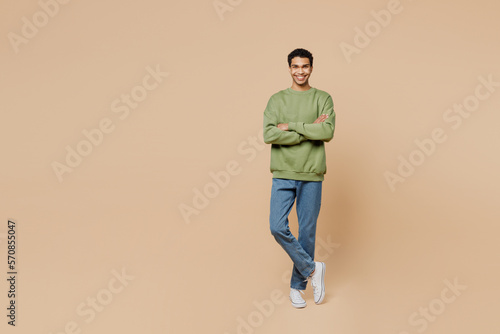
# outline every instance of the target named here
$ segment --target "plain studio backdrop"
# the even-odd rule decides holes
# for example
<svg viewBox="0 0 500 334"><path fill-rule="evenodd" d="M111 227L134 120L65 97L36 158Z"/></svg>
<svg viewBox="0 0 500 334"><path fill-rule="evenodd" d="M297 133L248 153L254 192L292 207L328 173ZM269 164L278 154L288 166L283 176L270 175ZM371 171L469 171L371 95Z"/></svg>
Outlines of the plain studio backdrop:
<svg viewBox="0 0 500 334"><path fill-rule="evenodd" d="M130 1L4 0L0 2L1 56L1 215L0 236L2 333L192 333L229 334L314 332L329 334L499 333L500 228L499 224L500 74L499 5L495 0L465 1L383 0L371 1L266 1L260 0ZM287 300L292 263L269 232L269 205L272 175L269 171L270 146L262 143L263 111L271 95L292 85L285 56L295 48L306 48L315 55L310 85L332 94L336 116L335 137L326 146L328 168L323 185L323 201L318 223L316 257L326 263L326 299L320 306L314 304L310 286L306 292L307 308L296 311ZM16 297L8 298L7 252L9 219L16 223ZM8 324L10 302L15 301L15 327ZM291 231L297 233L295 208L290 215Z"/></svg>

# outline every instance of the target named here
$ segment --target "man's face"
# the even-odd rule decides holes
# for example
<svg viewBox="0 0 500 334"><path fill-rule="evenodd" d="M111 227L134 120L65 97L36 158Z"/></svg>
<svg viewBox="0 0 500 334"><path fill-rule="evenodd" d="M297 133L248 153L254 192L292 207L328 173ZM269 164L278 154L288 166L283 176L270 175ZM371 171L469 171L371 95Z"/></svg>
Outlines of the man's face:
<svg viewBox="0 0 500 334"><path fill-rule="evenodd" d="M310 64L309 59L307 58L294 57L291 61L291 64L289 68L289 71L295 83L300 86L304 86L308 85L308 80L312 72L313 68Z"/></svg>

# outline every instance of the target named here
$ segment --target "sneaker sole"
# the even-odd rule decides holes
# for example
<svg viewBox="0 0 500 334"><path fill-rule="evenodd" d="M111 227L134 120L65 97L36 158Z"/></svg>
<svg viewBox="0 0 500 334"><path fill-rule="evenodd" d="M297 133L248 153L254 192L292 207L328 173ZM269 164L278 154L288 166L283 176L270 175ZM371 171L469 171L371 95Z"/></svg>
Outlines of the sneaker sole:
<svg viewBox="0 0 500 334"><path fill-rule="evenodd" d="M292 303L292 306L296 308L303 308L307 306L307 304L305 303L301 304L293 303L294 302L290 299L292 298L289 298Z"/></svg>
<svg viewBox="0 0 500 334"><path fill-rule="evenodd" d="M325 291L324 278L326 270L326 267L324 263L321 263L322 267L322 275L321 279L322 289L320 297L318 301L317 302L315 301L316 304L321 304L324 299L325 295Z"/></svg>

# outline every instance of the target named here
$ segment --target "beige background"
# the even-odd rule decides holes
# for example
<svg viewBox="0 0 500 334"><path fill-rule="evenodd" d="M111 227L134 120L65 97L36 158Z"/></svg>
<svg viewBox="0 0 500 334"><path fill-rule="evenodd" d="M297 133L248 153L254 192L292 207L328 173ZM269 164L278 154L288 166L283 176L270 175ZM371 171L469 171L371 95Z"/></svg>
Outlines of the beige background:
<svg viewBox="0 0 500 334"><path fill-rule="evenodd" d="M349 63L340 48L342 42L354 45L355 31L374 20L370 12L385 9L390 1L220 1L231 8L219 16L212 1L73 1L58 5L59 11L16 51L8 39L9 33L22 34L23 16L30 20L41 11L40 2L24 1L1 1L1 154L1 220L2 278L5 274L7 218L15 219L18 225L18 315L16 329L6 325L7 280L1 279L2 333L305 333L317 328L317 333L401 334L408 333L498 333L500 304L499 148L500 86L455 129L442 118L446 111L475 92L480 76L500 82L498 2L494 1L400 1L401 10ZM318 257L327 262L327 296L323 305L315 305L308 287L306 309L294 310L286 299L291 262L269 233L268 210L270 193L269 146L251 145L251 137L260 136L263 112L270 95L291 85L286 62L287 53L298 47L309 49L315 57L311 85L332 94L337 115L335 137L327 146L328 172L325 177L322 209L318 224ZM60 183L52 167L54 161L65 163L66 145L74 148L85 138L81 131L94 129L107 117L115 127ZM418 148L414 141L430 138L434 128L442 128L447 139L392 192L383 173L397 173L400 155L407 158ZM111 110L111 103L141 84L149 66L170 73L124 120ZM186 222L179 210L180 205L193 206L194 193L213 182L210 173L221 172L232 161L239 165L238 173ZM466 288L449 303L442 303L441 292L454 280ZM98 299L94 319L78 314L78 305L91 313L88 301ZM113 273L124 270L129 279L120 289ZM418 313L430 306L433 312L429 321ZM292 231L296 231L296 215L291 212Z"/></svg>

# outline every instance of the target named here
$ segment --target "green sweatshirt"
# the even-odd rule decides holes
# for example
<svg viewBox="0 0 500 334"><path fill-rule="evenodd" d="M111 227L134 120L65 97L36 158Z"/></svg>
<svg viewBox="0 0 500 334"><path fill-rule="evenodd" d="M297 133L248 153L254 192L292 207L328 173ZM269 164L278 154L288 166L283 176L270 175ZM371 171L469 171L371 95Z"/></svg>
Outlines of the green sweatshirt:
<svg viewBox="0 0 500 334"><path fill-rule="evenodd" d="M264 112L264 142L271 145L271 164L270 169L273 174L273 178L279 178L308 181L323 181L326 170L326 159L324 142L330 141L333 137L335 125L335 115L331 96L325 92L312 87L306 91L296 91L290 88L281 91L271 96ZM317 124L312 123L322 114L330 115L324 122ZM282 131L276 126L280 123L288 123L289 131Z"/></svg>

